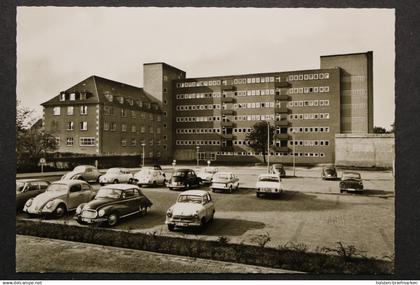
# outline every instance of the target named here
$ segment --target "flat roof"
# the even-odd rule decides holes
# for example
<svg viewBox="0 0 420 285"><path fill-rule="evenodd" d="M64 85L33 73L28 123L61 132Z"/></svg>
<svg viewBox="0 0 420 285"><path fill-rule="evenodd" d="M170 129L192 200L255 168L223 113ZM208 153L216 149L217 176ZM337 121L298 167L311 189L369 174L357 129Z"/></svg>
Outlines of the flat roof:
<svg viewBox="0 0 420 285"><path fill-rule="evenodd" d="M364 55L366 54L373 53L373 51L369 51L365 52L361 52L353 53L342 54L326 55L322 55L319 57L333 57L342 56L357 55Z"/></svg>
<svg viewBox="0 0 420 285"><path fill-rule="evenodd" d="M175 69L183 72L186 73L185 71L171 65L164 62L151 62L149 63L145 63L142 65L149 65L160 64L165 65L173 69Z"/></svg>

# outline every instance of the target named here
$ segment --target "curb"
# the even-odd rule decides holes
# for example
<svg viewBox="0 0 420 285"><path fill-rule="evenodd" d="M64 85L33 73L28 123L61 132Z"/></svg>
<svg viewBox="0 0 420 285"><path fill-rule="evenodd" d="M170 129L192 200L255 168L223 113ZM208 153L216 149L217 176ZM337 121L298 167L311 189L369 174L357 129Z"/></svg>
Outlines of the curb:
<svg viewBox="0 0 420 285"><path fill-rule="evenodd" d="M332 255L333 254L308 252L298 245L293 248L272 248L260 246L230 243L228 238L222 237L215 241L166 236L159 235L155 232L151 233L144 233L111 229L93 226L83 226L48 223L42 221L16 220L16 234L36 236L46 238L58 239L141 250L163 253L239 263L311 273L341 273L364 274L393 274L394 267L393 262L371 258L367 258Z"/></svg>

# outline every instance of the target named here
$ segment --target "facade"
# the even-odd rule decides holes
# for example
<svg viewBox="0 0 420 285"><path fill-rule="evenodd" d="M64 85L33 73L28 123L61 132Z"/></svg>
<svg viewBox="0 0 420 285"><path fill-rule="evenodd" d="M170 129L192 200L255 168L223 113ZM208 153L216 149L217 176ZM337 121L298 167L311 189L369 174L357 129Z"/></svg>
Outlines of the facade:
<svg viewBox="0 0 420 285"><path fill-rule="evenodd" d="M44 110L43 118L45 131L56 137L59 144L58 152L82 154L97 156L128 155L141 155L143 151L142 143L144 143L145 158L150 158L167 160L169 156L167 145L163 140L162 117L161 103L155 98L147 94L140 88L96 76L92 76L68 89L43 104Z"/></svg>
<svg viewBox="0 0 420 285"><path fill-rule="evenodd" d="M187 78L185 71L161 62L143 64L144 87L140 88L94 76L83 81L43 104L45 115L44 119L46 131L56 136L60 143L60 152L82 153L100 156L124 154L140 155L142 142L146 144L146 158L163 161L180 160L210 159L219 161L254 162L262 160L262 155L249 147L246 137L256 122L266 121L275 128L274 140L270 150L271 162L290 163L294 160L299 164L333 163L335 159L335 135L342 133L367 133L373 130L372 52L321 57L321 69L224 76L213 76L202 78Z"/></svg>

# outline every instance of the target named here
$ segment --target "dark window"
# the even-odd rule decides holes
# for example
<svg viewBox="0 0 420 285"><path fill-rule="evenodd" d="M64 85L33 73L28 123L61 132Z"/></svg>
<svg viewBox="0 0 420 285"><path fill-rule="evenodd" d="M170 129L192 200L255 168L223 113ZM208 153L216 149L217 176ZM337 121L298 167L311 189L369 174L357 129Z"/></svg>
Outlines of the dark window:
<svg viewBox="0 0 420 285"><path fill-rule="evenodd" d="M72 185L70 188L70 191L71 193L76 192L80 192L81 190L81 185L79 184L74 184L76 185Z"/></svg>

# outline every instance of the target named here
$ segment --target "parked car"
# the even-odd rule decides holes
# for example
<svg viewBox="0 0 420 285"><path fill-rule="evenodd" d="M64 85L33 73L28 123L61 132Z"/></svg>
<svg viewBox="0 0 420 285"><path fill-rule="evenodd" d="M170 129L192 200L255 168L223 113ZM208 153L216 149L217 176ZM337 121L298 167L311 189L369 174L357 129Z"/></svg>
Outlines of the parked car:
<svg viewBox="0 0 420 285"><path fill-rule="evenodd" d="M152 205L152 203L142 192L138 186L129 184L114 184L101 187L93 200L87 203L80 204L77 208L74 219L81 224L91 224L95 223L100 224L104 223L110 226L114 226L118 223L120 219L136 214L144 215Z"/></svg>
<svg viewBox="0 0 420 285"><path fill-rule="evenodd" d="M219 172L214 175L210 188L214 193L217 189L222 191L232 193L234 189L236 192L239 188L239 178L234 174L230 172Z"/></svg>
<svg viewBox="0 0 420 285"><path fill-rule="evenodd" d="M47 188L50 183L49 181L41 179L23 179L19 180L16 180L16 210L18 211L22 211L24 206L28 199L33 198L38 195L44 192Z"/></svg>
<svg viewBox="0 0 420 285"><path fill-rule="evenodd" d="M62 176L61 180L67 180L74 179L81 180L89 182L93 181L94 182L99 182L99 178L101 174L95 166L87 165L79 165L74 168L73 171L69 172Z"/></svg>
<svg viewBox="0 0 420 285"><path fill-rule="evenodd" d="M144 167L138 172L134 174L134 180L136 184L140 186L149 185L156 186L161 185L165 185L166 181L166 177L164 172L162 170L156 169L152 167Z"/></svg>
<svg viewBox="0 0 420 285"><path fill-rule="evenodd" d="M262 174L258 176L256 186L256 196L259 197L263 194L274 194L278 195L283 192L283 186L282 188L281 178L276 174Z"/></svg>
<svg viewBox="0 0 420 285"><path fill-rule="evenodd" d="M349 172L345 171L339 184L340 192L340 193L351 191L356 192L363 191L363 184L360 173L356 172Z"/></svg>
<svg viewBox="0 0 420 285"><path fill-rule="evenodd" d="M201 180L192 169L177 169L173 174L167 186L170 189L188 189L199 186L201 182Z"/></svg>
<svg viewBox="0 0 420 285"><path fill-rule="evenodd" d="M286 177L286 172L283 165L281 164L273 164L271 167L270 171L271 173L279 175L281 178Z"/></svg>
<svg viewBox="0 0 420 285"><path fill-rule="evenodd" d="M209 184L207 183L211 183L213 177L218 171L219 170L215 167L204 167L197 172L197 176L200 178L201 178L202 183Z"/></svg>
<svg viewBox="0 0 420 285"><path fill-rule="evenodd" d="M207 191L199 190L190 190L182 193L178 196L176 203L167 210L166 219L165 223L170 231L173 231L177 227L202 227L214 218L215 208L211 195Z"/></svg>
<svg viewBox="0 0 420 285"><path fill-rule="evenodd" d="M102 186L103 185L111 183L117 184L115 183L131 183L135 180L133 175L128 169L124 168L109 168L105 174L100 176L99 178L99 182Z"/></svg>
<svg viewBox="0 0 420 285"><path fill-rule="evenodd" d="M155 165L151 165L141 166L142 170L144 168L151 168L155 170L163 170L161 166L157 164L153 164Z"/></svg>
<svg viewBox="0 0 420 285"><path fill-rule="evenodd" d="M338 176L337 173L336 167L333 165L327 165L329 166L324 166L322 169L321 176L323 180L332 179L337 179Z"/></svg>
<svg viewBox="0 0 420 285"><path fill-rule="evenodd" d="M59 180L51 183L44 193L38 195L34 198L28 200L25 205L23 211L31 215L54 215L58 218L63 217L68 212L74 210L82 203L86 203L93 199L96 193L94 192L92 188L87 182L80 180Z"/></svg>

